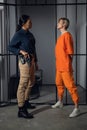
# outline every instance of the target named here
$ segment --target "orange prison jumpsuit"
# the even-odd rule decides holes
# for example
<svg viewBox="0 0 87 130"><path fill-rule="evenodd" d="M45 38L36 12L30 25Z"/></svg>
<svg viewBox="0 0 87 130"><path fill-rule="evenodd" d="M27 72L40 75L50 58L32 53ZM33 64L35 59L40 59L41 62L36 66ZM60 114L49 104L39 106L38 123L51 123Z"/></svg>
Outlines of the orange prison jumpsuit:
<svg viewBox="0 0 87 130"><path fill-rule="evenodd" d="M73 44L73 40L71 34L68 32L66 32L60 36L57 40L57 42L55 48L56 65L56 84L58 93L58 97L61 99L63 98L64 90L64 85L65 85L69 92L71 96L73 101L75 104L78 103L79 97L78 98L77 87L75 85L73 75L72 62L70 57L69 54L73 54L74 52Z"/></svg>

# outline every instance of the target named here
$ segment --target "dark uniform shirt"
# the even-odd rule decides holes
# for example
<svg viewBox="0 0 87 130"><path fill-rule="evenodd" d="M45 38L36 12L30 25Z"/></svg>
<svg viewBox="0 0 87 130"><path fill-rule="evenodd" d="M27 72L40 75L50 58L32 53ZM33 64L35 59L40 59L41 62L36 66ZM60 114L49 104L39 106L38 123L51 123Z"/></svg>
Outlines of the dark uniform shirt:
<svg viewBox="0 0 87 130"><path fill-rule="evenodd" d="M9 51L16 55L19 55L20 54L20 50L24 50L25 51L29 54L33 54L35 58L35 61L37 61L36 51L35 44L35 39L32 33L23 29L22 29L18 31L17 31L14 35L8 47Z"/></svg>

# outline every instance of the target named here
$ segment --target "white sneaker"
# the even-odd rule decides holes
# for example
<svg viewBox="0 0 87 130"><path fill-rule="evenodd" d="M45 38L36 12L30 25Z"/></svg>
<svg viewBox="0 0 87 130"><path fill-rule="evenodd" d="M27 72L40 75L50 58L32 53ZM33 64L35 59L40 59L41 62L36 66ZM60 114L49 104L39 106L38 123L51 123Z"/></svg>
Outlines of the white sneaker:
<svg viewBox="0 0 87 130"><path fill-rule="evenodd" d="M59 108L57 107L62 108L63 107L63 103L60 101L58 101L58 102L50 107L55 108Z"/></svg>
<svg viewBox="0 0 87 130"><path fill-rule="evenodd" d="M70 118L78 116L80 113L80 112L79 108L74 108L73 112L69 115Z"/></svg>

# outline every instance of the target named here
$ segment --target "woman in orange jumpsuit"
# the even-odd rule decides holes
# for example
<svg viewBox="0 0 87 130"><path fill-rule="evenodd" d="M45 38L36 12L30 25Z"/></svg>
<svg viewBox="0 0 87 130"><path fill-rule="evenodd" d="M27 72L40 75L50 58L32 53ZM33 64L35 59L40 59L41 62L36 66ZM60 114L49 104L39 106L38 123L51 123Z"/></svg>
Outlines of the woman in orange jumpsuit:
<svg viewBox="0 0 87 130"><path fill-rule="evenodd" d="M69 92L75 105L75 107L73 111L69 116L70 117L75 117L80 114L80 111L78 105L79 98L77 90L77 87L75 85L73 76L72 61L72 55L74 54L73 41L72 36L67 30L69 26L69 20L66 18L60 18L58 22L57 28L60 30L61 34L59 38L58 37L57 42L55 48L56 65L56 84L58 93L58 97L59 101L56 104L52 105L52 108L63 107L62 98L63 100L64 89L64 85L65 85Z"/></svg>

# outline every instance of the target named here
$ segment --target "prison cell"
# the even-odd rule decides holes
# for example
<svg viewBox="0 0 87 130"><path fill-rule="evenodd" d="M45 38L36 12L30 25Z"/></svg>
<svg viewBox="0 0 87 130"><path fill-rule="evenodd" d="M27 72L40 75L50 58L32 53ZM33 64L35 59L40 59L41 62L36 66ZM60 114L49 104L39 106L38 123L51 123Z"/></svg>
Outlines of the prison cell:
<svg viewBox="0 0 87 130"><path fill-rule="evenodd" d="M87 44L86 46L87 38L87 24L86 26L87 20L87 4L86 0L53 0L24 0L6 0L0 2L0 104L4 103L12 102L12 101L11 97L9 100L9 82L10 78L14 75L18 76L18 61L16 56L9 54L7 47L12 37L15 32L15 29L18 22L19 17L23 14L27 14L31 17L33 25L32 30L31 30L35 37L36 41L36 45L38 60L39 68L43 70L43 81L40 90L40 98L31 102L42 103L52 103L56 101L57 99L57 94L55 84L55 62L54 49L57 38L60 34L58 30L57 29L57 22L58 18L62 17L66 17L70 19L70 26L69 31L72 33L74 41L75 54L73 55L74 59L73 64L74 72L74 76L76 84L77 85L80 97L80 101L79 104L87 104L87 74L86 76L87 68ZM64 99L64 103L67 104L72 104L72 102L68 92L65 89Z"/></svg>

